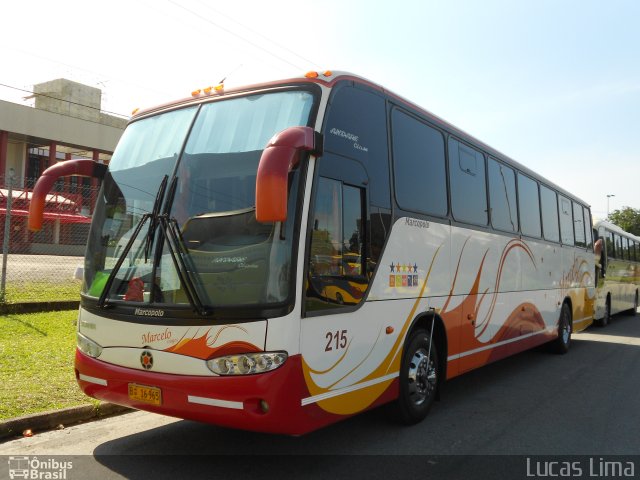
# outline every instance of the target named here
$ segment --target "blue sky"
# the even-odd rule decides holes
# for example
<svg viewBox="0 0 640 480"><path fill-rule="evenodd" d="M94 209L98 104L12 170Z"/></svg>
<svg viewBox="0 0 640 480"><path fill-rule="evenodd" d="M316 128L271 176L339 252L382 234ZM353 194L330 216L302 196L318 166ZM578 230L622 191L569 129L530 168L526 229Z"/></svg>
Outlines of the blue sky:
<svg viewBox="0 0 640 480"><path fill-rule="evenodd" d="M64 77L103 88L103 108L127 115L136 107L148 106L185 95L228 76L227 83L239 84L300 74L312 68L347 70L369 78L424 107L591 203L595 216L605 217L609 193L611 210L625 206L640 207L640 1L517 1L481 0L373 2L369 1L239 0L228 2L201 0L118 0L98 3L64 0L53 2L24 0L3 5L0 47L5 60L0 71L0 83L28 89L38 82ZM2 88L0 98L22 100L18 92Z"/></svg>

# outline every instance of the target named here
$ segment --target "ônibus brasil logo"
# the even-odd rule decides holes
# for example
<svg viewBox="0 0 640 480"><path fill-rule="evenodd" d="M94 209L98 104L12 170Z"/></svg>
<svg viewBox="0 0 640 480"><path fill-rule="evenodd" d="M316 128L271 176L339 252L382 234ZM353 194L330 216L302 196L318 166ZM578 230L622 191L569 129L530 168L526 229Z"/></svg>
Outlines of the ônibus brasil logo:
<svg viewBox="0 0 640 480"><path fill-rule="evenodd" d="M27 456L11 456L8 458L9 472L9 478L13 480L14 478L37 479L63 480L67 479L67 471L73 468L73 462L69 461L62 461L51 458L41 460L36 457L31 458Z"/></svg>

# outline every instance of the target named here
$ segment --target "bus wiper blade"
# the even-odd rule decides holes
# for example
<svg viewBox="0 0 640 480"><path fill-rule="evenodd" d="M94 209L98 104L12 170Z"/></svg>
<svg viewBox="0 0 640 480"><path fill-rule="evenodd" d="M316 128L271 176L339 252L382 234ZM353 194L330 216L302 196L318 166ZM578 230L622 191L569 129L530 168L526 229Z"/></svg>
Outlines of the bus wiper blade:
<svg viewBox="0 0 640 480"><path fill-rule="evenodd" d="M148 256L153 240L158 223L158 217L162 201L167 185L168 179L168 175L165 174L158 189L151 214L151 221L145 241L145 248L144 252L145 258L145 264L148 260Z"/></svg>
<svg viewBox="0 0 640 480"><path fill-rule="evenodd" d="M147 219L151 218L151 214L148 213L143 215L117 261L111 271L99 298L98 303L98 307L104 307L106 299L111 288L116 275L124 262L134 242L141 230Z"/></svg>
<svg viewBox="0 0 640 480"><path fill-rule="evenodd" d="M190 261L188 265L186 258L189 259L188 250L180 233L175 220L169 220L167 215L162 215L158 217L161 228L166 240L166 244L180 280L185 289L186 296L190 304L199 315L206 316L212 313L210 309L204 305L198 293L197 288L192 279L190 271L195 271L194 266Z"/></svg>

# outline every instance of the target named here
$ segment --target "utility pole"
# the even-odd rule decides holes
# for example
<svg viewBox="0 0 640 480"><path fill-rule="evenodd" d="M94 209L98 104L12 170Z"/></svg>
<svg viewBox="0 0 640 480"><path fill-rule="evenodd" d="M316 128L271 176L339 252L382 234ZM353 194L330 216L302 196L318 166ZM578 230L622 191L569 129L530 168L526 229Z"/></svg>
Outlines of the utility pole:
<svg viewBox="0 0 640 480"><path fill-rule="evenodd" d="M0 303L6 303L6 284L7 260L9 251L11 214L14 177L15 173L13 168L10 168L8 178L8 193L6 201L6 207L4 231L3 246L2 269L0 284Z"/></svg>

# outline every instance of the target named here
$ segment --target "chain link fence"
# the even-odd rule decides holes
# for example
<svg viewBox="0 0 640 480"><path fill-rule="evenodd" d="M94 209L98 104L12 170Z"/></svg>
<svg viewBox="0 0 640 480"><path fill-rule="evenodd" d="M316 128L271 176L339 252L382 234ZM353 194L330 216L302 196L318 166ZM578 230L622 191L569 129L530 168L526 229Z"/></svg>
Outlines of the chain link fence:
<svg viewBox="0 0 640 480"><path fill-rule="evenodd" d="M46 201L42 231L30 232L27 227L29 204L35 181L26 178L18 188L15 180L0 178L0 247L2 251L2 267L0 291L0 303L8 304L79 300L84 253L90 225L90 214L93 210L98 189L96 181L74 177L58 182Z"/></svg>

